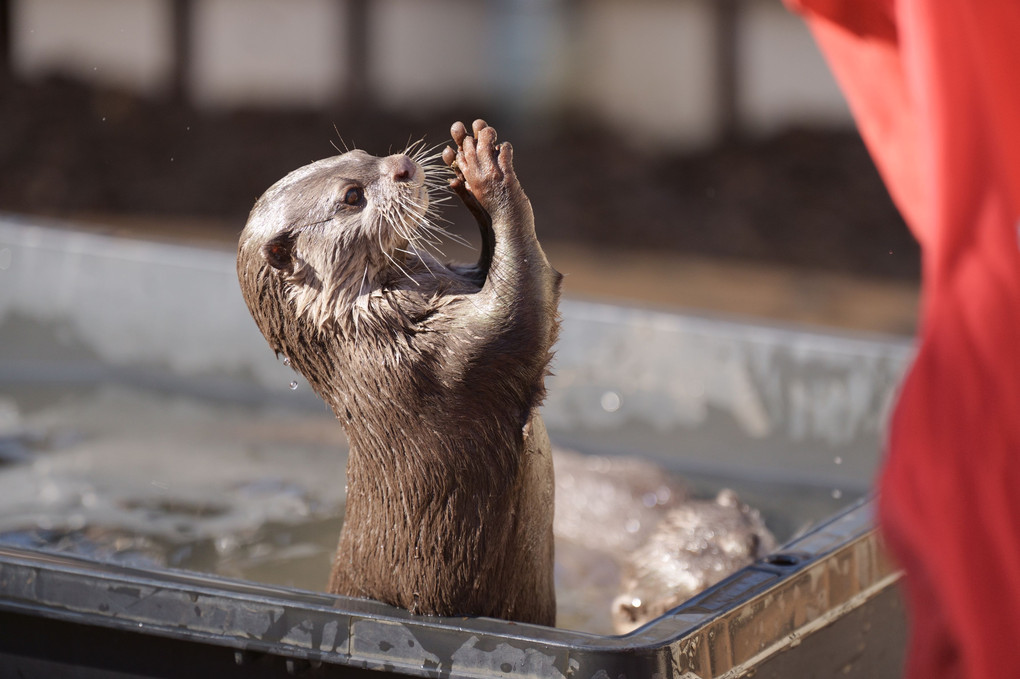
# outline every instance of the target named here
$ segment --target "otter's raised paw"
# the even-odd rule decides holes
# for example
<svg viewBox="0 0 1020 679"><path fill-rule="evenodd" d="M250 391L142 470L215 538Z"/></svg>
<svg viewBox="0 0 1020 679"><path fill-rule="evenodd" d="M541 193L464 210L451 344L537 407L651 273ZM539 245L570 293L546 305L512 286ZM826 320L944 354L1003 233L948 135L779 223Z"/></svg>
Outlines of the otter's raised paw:
<svg viewBox="0 0 1020 679"><path fill-rule="evenodd" d="M468 134L466 127L458 121L451 127L451 135L457 146L456 151L448 146L444 151L443 160L454 169L456 176L451 182L451 187L464 197L465 191L471 194L485 210L491 214L507 208L524 197L513 168L513 151L509 142L497 143L497 132L483 120L477 120L472 124L473 136Z"/></svg>

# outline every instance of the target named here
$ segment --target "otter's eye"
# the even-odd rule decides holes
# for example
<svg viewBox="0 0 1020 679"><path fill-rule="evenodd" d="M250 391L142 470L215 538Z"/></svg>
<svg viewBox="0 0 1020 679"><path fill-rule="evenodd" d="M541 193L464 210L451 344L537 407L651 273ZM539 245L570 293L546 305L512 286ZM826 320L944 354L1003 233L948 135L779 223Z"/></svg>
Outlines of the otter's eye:
<svg viewBox="0 0 1020 679"><path fill-rule="evenodd" d="M364 195L363 189L359 187L352 187L347 189L342 200L346 205L353 206L359 205L363 201Z"/></svg>

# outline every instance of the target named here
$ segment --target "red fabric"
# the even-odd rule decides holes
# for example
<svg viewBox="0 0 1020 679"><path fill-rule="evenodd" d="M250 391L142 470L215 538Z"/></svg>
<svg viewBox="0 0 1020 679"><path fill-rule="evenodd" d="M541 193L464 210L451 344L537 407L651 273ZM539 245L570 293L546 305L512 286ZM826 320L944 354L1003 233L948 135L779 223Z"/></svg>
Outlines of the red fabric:
<svg viewBox="0 0 1020 679"><path fill-rule="evenodd" d="M787 0L791 7L804 14L849 101L860 130L893 197L923 249L923 296L918 356L901 391L889 434L888 451L880 481L880 521L889 548L905 569L911 633L908 677L1020 677L1020 3L1015 0Z"/></svg>

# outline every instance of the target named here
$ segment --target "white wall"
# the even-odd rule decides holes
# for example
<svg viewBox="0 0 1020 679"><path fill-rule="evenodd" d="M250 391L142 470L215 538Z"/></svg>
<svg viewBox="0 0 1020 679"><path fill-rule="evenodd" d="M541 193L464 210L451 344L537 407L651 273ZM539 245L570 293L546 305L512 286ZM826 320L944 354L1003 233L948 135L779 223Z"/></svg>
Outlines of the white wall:
<svg viewBox="0 0 1020 679"><path fill-rule="evenodd" d="M382 103L393 106L405 106L421 109L450 103L451 99L479 99L489 94L489 84L486 79L487 40L486 3L476 0L377 0L373 4L373 31L370 42L370 78Z"/></svg>
<svg viewBox="0 0 1020 679"><path fill-rule="evenodd" d="M738 25L739 64L741 73L739 94L741 123L749 131L761 134L771 133L791 124L851 125L850 112L825 62L801 19L788 11L778 2L767 0L755 0L746 3Z"/></svg>
<svg viewBox="0 0 1020 679"><path fill-rule="evenodd" d="M171 67L172 49L171 36L167 28L171 17L169 4L161 0L12 0L12 44L14 67L25 75L36 76L56 71L103 83L136 89L148 93L158 92L164 86Z"/></svg>
<svg viewBox="0 0 1020 679"><path fill-rule="evenodd" d="M634 140L642 143L669 146L695 145L714 136L717 130L714 114L714 60L710 11L705 3L698 0L678 0L674 2L623 2L616 0L594 0L583 5L586 11L582 19L578 71L580 75L576 96L600 117L619 128Z"/></svg>
<svg viewBox="0 0 1020 679"><path fill-rule="evenodd" d="M567 4L559 0L374 0L369 52L371 85L383 105L426 110L455 103L482 102L525 117L566 104L578 105L640 144L676 148L710 144L719 132L712 0L587 0ZM337 0L195 0L192 93L199 105L277 104L320 105L343 99L345 12ZM170 2L162 0L13 0L15 67L30 76L54 70L151 93L166 88L171 70ZM850 125L848 110L805 26L777 0L743 0L738 21L738 122L750 133L770 133L792 124Z"/></svg>
<svg viewBox="0 0 1020 679"><path fill-rule="evenodd" d="M282 105L290 104L321 105L332 101L345 71L341 42L343 34L343 14L336 0L200 0L194 3L193 32L195 41L193 71L191 75L192 95L200 105L227 106L243 103Z"/></svg>

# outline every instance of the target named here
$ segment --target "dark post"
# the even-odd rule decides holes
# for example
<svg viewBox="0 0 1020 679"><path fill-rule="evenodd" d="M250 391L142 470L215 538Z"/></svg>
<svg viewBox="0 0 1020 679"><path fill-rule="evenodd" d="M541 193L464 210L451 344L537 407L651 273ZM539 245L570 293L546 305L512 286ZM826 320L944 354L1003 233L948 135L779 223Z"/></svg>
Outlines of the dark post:
<svg viewBox="0 0 1020 679"><path fill-rule="evenodd" d="M348 107L353 102L360 107L370 104L371 91L369 85L369 45L371 21L370 12L370 0L341 0L346 6L346 28L344 49L346 53L347 75L345 82L341 83L340 103Z"/></svg>
<svg viewBox="0 0 1020 679"><path fill-rule="evenodd" d="M192 13L193 0L172 0L172 21L173 67L171 86L171 97L180 102L185 102L189 97L189 80L192 67Z"/></svg>
<svg viewBox="0 0 1020 679"><path fill-rule="evenodd" d="M740 8L740 0L713 0L709 3L713 9L715 33L716 93L716 112L719 136L724 140L732 139L738 133L739 119L738 99L739 75L737 32Z"/></svg>
<svg viewBox="0 0 1020 679"><path fill-rule="evenodd" d="M11 74L13 66L12 61L10 0L0 0L0 77L5 77Z"/></svg>

